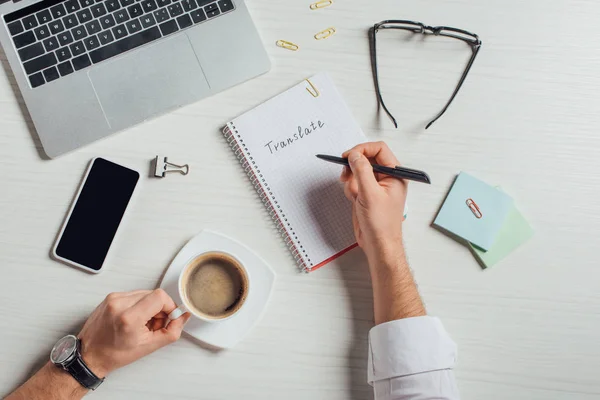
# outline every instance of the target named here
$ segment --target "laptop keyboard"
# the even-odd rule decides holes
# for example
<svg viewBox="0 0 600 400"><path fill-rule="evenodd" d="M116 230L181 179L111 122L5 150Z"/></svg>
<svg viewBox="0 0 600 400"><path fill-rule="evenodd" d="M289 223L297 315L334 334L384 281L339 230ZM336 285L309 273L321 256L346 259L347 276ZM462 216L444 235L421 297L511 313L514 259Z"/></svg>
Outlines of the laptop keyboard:
<svg viewBox="0 0 600 400"><path fill-rule="evenodd" d="M133 49L235 9L231 0L43 0L32 5L4 16L8 29L32 88L35 88Z"/></svg>

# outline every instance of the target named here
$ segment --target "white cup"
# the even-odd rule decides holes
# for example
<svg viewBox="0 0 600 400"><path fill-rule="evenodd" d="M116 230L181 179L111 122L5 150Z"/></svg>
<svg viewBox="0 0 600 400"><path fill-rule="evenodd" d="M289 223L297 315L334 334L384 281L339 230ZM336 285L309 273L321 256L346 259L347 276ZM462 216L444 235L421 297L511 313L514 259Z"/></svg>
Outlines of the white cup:
<svg viewBox="0 0 600 400"><path fill-rule="evenodd" d="M235 257L231 254L219 251L210 251L195 256L188 261L180 274L178 282L178 289L182 304L170 313L168 317L169 320L174 320L180 317L185 313L188 312L197 319L207 322L215 322L227 320L237 314L243 307L247 299L250 289L250 280L246 269L242 263ZM231 266L239 275L241 282L241 288L240 297L236 300L235 305L231 310L220 315L212 315L201 312L198 308L193 306L186 293L186 285L189 278L188 273L199 266L207 264L210 260L214 260L216 259Z"/></svg>

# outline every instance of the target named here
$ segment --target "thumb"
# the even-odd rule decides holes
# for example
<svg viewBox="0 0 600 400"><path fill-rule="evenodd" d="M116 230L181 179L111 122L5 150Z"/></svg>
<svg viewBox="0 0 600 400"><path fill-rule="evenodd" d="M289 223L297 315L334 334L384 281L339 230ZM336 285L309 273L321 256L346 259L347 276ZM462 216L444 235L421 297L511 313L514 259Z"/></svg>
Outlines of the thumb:
<svg viewBox="0 0 600 400"><path fill-rule="evenodd" d="M167 327L155 332L155 334L161 335L158 341L161 347L174 342L178 340L181 336L181 334L185 325L192 315L190 313L186 313L179 318L170 321Z"/></svg>
<svg viewBox="0 0 600 400"><path fill-rule="evenodd" d="M367 191L376 190L379 186L375 177L372 166L366 157L357 151L353 151L348 155L348 159L353 175L357 178L359 193Z"/></svg>

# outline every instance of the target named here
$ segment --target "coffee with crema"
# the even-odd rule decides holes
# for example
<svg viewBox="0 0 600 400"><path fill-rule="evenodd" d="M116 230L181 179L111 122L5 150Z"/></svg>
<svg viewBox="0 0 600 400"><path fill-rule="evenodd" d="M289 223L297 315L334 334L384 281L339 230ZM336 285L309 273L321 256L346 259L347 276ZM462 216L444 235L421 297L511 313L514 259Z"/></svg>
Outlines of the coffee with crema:
<svg viewBox="0 0 600 400"><path fill-rule="evenodd" d="M182 290L186 297L185 303L194 312L210 319L221 319L229 317L238 311L246 299L248 292L248 278L243 268L236 259L225 253L212 252L198 256L188 264L181 281Z"/></svg>

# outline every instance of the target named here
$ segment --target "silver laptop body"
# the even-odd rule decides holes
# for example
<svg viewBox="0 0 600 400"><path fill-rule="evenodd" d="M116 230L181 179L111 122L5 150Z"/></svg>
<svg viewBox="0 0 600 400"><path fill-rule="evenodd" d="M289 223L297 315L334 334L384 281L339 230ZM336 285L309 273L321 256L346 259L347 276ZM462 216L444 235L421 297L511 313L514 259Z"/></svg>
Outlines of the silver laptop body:
<svg viewBox="0 0 600 400"><path fill-rule="evenodd" d="M47 155L53 158L156 116L216 93L266 72L270 69L270 61L243 0L21 0L0 0L0 41Z"/></svg>

